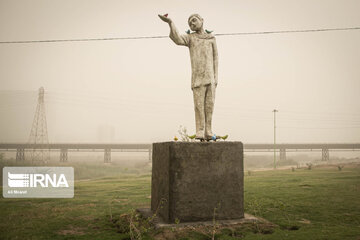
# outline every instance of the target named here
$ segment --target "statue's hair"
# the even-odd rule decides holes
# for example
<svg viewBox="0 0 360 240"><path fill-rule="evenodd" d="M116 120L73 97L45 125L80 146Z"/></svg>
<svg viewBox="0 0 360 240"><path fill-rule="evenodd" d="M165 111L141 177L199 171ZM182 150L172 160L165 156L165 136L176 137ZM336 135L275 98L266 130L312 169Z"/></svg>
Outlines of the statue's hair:
<svg viewBox="0 0 360 240"><path fill-rule="evenodd" d="M199 19L199 20L203 22L203 18L198 14L194 14L190 15L190 17L188 18L188 22L189 22L191 18L195 17Z"/></svg>

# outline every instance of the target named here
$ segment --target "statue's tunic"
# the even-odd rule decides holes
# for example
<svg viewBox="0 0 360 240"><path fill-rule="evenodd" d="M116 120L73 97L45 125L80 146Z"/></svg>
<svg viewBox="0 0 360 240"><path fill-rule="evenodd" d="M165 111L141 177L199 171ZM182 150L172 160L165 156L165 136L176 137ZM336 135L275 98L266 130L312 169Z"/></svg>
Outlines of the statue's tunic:
<svg viewBox="0 0 360 240"><path fill-rule="evenodd" d="M216 41L214 36L210 34L201 34L195 33L180 35L177 31L175 27L173 27L169 37L178 45L183 45L189 47L191 62L192 71L192 75L191 88L194 88L211 84L217 84L217 80L215 76L215 72L214 55L217 54L214 50L214 45L216 48Z"/></svg>

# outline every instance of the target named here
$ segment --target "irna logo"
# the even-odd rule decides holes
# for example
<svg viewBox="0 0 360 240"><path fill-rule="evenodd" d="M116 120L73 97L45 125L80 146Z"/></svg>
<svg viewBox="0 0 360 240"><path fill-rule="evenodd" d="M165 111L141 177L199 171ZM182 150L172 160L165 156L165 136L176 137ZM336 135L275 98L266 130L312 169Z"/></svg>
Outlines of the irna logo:
<svg viewBox="0 0 360 240"><path fill-rule="evenodd" d="M3 186L2 191L5 198L74 198L74 171L73 167L3 167Z"/></svg>
<svg viewBox="0 0 360 240"><path fill-rule="evenodd" d="M38 174L40 173L32 174L20 174L16 173L16 174L8 172L8 186L11 187L30 188L43 187L41 188L49 187L56 187L54 188L64 187L68 188L69 186L68 182L64 174Z"/></svg>

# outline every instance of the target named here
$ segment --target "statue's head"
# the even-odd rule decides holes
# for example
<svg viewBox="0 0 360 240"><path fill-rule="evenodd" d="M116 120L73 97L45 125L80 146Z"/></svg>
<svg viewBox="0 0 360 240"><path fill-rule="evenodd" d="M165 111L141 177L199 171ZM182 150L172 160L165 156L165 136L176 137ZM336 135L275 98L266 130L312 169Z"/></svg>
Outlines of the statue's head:
<svg viewBox="0 0 360 240"><path fill-rule="evenodd" d="M203 18L198 14L192 14L188 19L188 23L191 30L193 31L197 31L202 29L203 25Z"/></svg>

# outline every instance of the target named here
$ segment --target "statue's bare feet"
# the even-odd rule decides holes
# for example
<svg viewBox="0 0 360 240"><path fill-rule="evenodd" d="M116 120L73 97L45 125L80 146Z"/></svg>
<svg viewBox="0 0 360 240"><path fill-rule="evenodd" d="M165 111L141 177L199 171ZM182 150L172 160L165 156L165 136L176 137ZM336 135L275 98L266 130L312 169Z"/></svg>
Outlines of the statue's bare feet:
<svg viewBox="0 0 360 240"><path fill-rule="evenodd" d="M194 138L199 139L202 140L200 139L205 139L204 135L204 131L202 130L198 131L197 130L196 137Z"/></svg>
<svg viewBox="0 0 360 240"><path fill-rule="evenodd" d="M205 139L210 140L211 140L214 135L212 132L213 131L206 131L205 135Z"/></svg>

